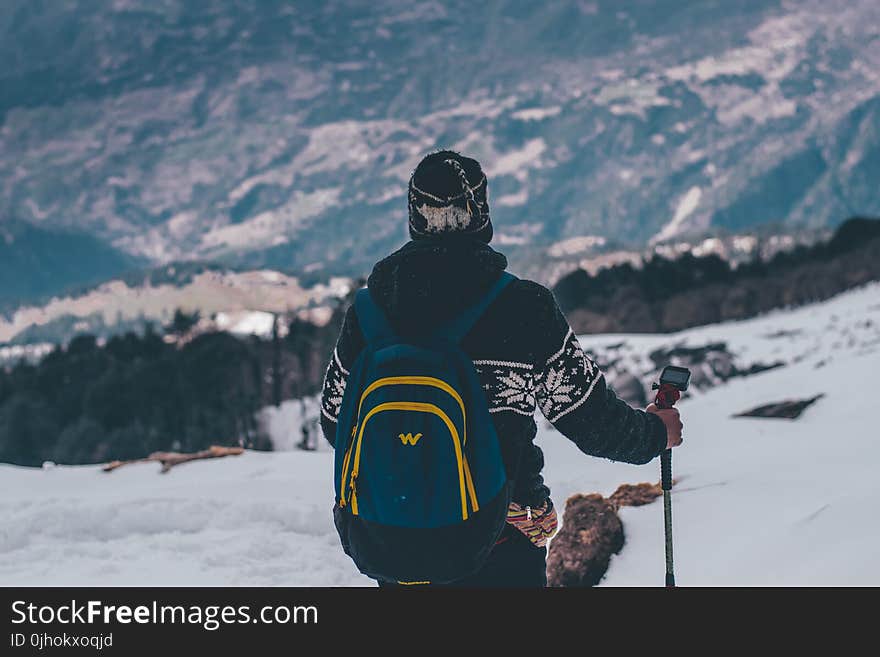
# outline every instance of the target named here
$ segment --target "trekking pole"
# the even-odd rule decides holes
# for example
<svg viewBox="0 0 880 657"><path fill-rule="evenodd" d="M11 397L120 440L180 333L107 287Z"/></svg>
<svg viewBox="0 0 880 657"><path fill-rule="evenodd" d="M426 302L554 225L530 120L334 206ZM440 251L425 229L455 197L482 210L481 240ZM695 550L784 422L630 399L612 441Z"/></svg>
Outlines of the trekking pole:
<svg viewBox="0 0 880 657"><path fill-rule="evenodd" d="M673 552L672 517L671 489L672 485L672 450L668 448L661 453L661 487L663 491L665 547L666 567L665 584L667 588L675 588ZM681 396L681 392L687 390L690 373L687 368L667 366L661 374L659 383L654 383L652 387L657 393L654 402L658 409L671 409Z"/></svg>

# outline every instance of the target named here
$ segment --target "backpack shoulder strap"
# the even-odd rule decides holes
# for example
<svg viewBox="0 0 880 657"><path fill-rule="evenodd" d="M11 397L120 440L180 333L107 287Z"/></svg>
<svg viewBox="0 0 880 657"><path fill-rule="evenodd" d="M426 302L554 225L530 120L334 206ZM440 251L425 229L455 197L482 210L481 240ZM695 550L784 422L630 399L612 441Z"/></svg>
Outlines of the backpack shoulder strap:
<svg viewBox="0 0 880 657"><path fill-rule="evenodd" d="M518 278L507 272L502 272L499 278L480 300L465 310L452 320L441 327L434 333L434 337L442 337L458 344L462 340L490 306L510 283Z"/></svg>
<svg viewBox="0 0 880 657"><path fill-rule="evenodd" d="M373 300L368 289L366 287L359 290L356 294L354 305L360 327L366 342L369 343L384 339L396 337L396 333L392 328L384 313Z"/></svg>

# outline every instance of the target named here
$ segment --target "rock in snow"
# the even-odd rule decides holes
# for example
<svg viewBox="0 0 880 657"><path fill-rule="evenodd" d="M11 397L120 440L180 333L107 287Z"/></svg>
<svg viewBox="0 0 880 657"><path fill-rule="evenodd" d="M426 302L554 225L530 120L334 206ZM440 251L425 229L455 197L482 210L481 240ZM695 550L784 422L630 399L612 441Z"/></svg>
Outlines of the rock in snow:
<svg viewBox="0 0 880 657"><path fill-rule="evenodd" d="M555 587L586 587L596 585L605 574L612 555L620 551L624 543L623 526L613 506L600 494L572 495L566 502L561 529L552 541L548 554L547 565L548 585Z"/></svg>
<svg viewBox="0 0 880 657"><path fill-rule="evenodd" d="M564 511L561 530L551 542L547 560L548 585L555 587L586 587L598 584L606 572L612 557L624 547L624 529L617 512L621 507L647 505L663 494L660 484L639 483L634 485L623 484L607 500L599 494L575 495L568 498Z"/></svg>
<svg viewBox="0 0 880 657"><path fill-rule="evenodd" d="M631 484L622 484L611 496L608 501L616 510L626 506L631 506L635 507L649 504L662 495L662 489L659 481L657 484L643 483L633 485ZM675 482L673 479L673 486Z"/></svg>
<svg viewBox="0 0 880 657"><path fill-rule="evenodd" d="M772 418L795 419L801 416L805 409L812 405L819 399L825 396L823 393L804 400L789 400L762 405L744 412L734 415L734 417L751 417Z"/></svg>

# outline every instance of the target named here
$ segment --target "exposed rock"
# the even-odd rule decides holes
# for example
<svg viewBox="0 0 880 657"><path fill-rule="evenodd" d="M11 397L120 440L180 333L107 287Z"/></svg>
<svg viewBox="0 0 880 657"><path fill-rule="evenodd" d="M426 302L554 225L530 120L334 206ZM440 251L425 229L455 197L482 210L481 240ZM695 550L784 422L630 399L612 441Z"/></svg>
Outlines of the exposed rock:
<svg viewBox="0 0 880 657"><path fill-rule="evenodd" d="M672 357L680 359L687 362L692 365L698 364L706 361L709 355L718 353L729 354L727 350L727 344L724 342L716 342L697 347L689 347L682 345L678 345L668 349L659 349L652 352L648 355L651 359L658 367L669 361Z"/></svg>
<svg viewBox="0 0 880 657"><path fill-rule="evenodd" d="M633 375L625 370L614 377L611 383L614 390L619 397L634 406L643 407L647 405L647 397L642 383Z"/></svg>
<svg viewBox="0 0 880 657"><path fill-rule="evenodd" d="M775 339L795 337L803 334L803 329L797 329L789 330L781 329L766 334L762 336L770 339Z"/></svg>
<svg viewBox="0 0 880 657"><path fill-rule="evenodd" d="M607 570L611 556L619 552L624 544L623 525L616 511L623 506L639 506L647 504L663 494L659 484L640 483L635 485L623 484L607 500L599 494L573 495L566 502L561 529L551 542L547 562L548 585L555 587L587 587L596 585L602 578Z"/></svg>
<svg viewBox="0 0 880 657"><path fill-rule="evenodd" d="M630 484L622 484L608 499L609 503L616 509L626 506L642 506L650 503L662 495L662 490L660 482L653 484L648 483Z"/></svg>
<svg viewBox="0 0 880 657"><path fill-rule="evenodd" d="M555 587L588 587L596 585L605 574L612 554L619 552L624 544L623 527L614 507L599 494L581 495L571 496L566 502L562 528L551 542L547 562L548 585Z"/></svg>
<svg viewBox="0 0 880 657"><path fill-rule="evenodd" d="M799 417L803 412L808 407L824 396L824 393L804 400L787 400L763 405L735 415L732 417L751 417L772 418L795 419Z"/></svg>
<svg viewBox="0 0 880 657"><path fill-rule="evenodd" d="M701 389L715 386L733 378L748 376L783 366L784 362L778 361L771 363L756 362L744 367L737 366L725 342L716 342L697 347L687 347L679 344L671 348L658 349L650 353L649 357L659 371L665 364L670 363L689 368L691 372L691 384L694 388Z"/></svg>

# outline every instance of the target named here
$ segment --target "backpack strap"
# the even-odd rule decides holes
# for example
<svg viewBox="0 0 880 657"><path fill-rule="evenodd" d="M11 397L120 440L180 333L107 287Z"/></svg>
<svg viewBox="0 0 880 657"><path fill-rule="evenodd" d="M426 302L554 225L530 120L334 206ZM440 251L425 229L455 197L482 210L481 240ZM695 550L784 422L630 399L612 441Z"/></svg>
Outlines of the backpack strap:
<svg viewBox="0 0 880 657"><path fill-rule="evenodd" d="M459 344L491 305L511 282L516 281L517 277L507 272L502 272L499 278L480 300L465 310L456 317L439 328L432 334L434 338L441 338Z"/></svg>
<svg viewBox="0 0 880 657"><path fill-rule="evenodd" d="M372 343L377 341L396 337L396 333L392 328L385 314L376 304L371 297L369 289L365 287L359 290L356 294L354 305L360 328L367 343Z"/></svg>

